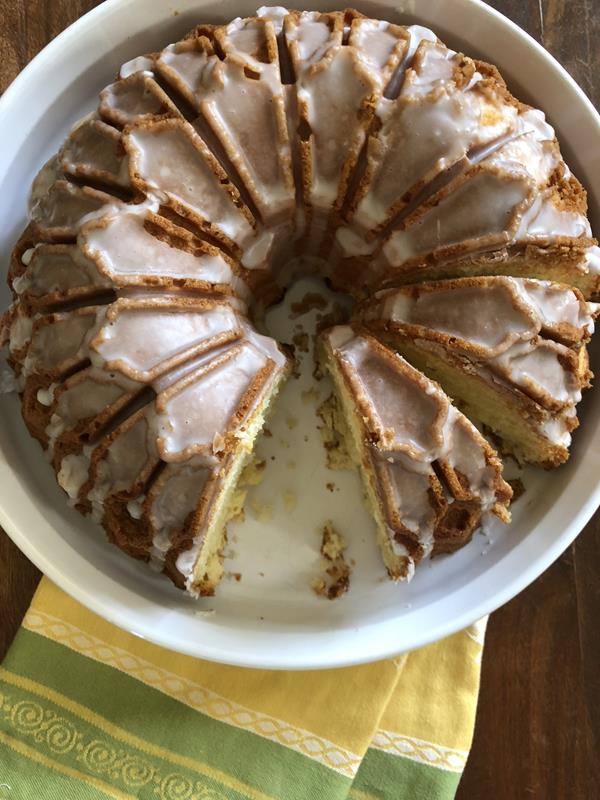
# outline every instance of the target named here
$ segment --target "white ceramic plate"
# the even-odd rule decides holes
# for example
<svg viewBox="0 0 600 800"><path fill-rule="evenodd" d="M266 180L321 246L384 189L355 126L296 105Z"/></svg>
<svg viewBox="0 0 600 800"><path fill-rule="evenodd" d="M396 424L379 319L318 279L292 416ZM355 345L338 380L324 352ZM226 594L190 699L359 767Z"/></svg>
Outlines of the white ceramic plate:
<svg viewBox="0 0 600 800"><path fill-rule="evenodd" d="M527 493L514 507L514 521L507 531L498 526L455 555L421 565L411 585L394 585L387 581L373 542L373 525L361 504L359 483L355 474L326 471L313 405L300 399L309 379L306 375L286 389L272 424L273 437L261 445L268 462L265 481L250 492L249 505L272 504L272 520L259 522L249 509L245 523L232 526L227 570L243 574L240 582L225 578L216 597L197 603L104 541L101 530L69 509L38 446L26 433L15 396L0 397L0 523L26 555L67 592L111 622L164 646L196 656L245 666L292 669L340 666L388 657L448 635L502 605L536 578L574 539L600 502L600 411L596 392L585 397L570 464L552 473L532 472L526 476ZM108 0L57 37L23 72L0 101L0 235L4 269L12 246L23 225L28 186L39 167L56 149L72 123L95 106L97 92L110 81L123 61L172 42L198 22L220 22L255 11L252 0L167 0ZM544 108L556 128L568 162L589 190L592 221L600 230L600 120L589 101L561 67L525 33L479 0L391 0L358 4L365 13L400 22L421 22L433 28L449 45L497 63L516 95ZM333 603L314 596L308 585L319 569L319 528L330 517L350 542L349 557L356 560L350 593ZM274 312L272 328L280 331L284 314ZM327 9L333 4L304 2L300 6Z"/></svg>

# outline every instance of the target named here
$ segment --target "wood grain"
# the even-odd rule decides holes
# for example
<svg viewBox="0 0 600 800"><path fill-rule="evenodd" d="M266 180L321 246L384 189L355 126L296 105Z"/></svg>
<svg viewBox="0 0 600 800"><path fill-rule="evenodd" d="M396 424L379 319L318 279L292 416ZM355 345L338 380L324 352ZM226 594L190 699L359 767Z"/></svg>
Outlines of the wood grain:
<svg viewBox="0 0 600 800"><path fill-rule="evenodd" d="M600 636L597 629L600 616L600 514L596 516L574 544L539 580L490 618L482 672L482 687L473 749L457 797L461 800L589 800L600 798ZM600 103L600 0L493 0L489 3L536 37L562 62L596 104ZM97 4L94 0L0 0L0 92L39 50L70 23ZM39 573L0 530L0 659L8 648L39 579Z"/></svg>

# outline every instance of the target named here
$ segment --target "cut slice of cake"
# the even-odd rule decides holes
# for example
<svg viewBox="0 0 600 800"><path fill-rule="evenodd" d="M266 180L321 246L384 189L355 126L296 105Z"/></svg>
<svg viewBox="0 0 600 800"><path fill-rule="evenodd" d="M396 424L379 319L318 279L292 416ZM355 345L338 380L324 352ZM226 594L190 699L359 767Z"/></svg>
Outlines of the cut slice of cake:
<svg viewBox="0 0 600 800"><path fill-rule="evenodd" d="M501 463L494 451L473 425L451 403L440 387L359 327L339 326L322 333L320 344L321 363L333 378L337 409L337 425L344 433L350 454L362 475L367 499L377 525L379 546L390 577L395 580L411 578L416 563L428 555L454 551L467 543L487 515L492 514L506 522L510 519L508 508L512 494L510 486L503 480Z"/></svg>
<svg viewBox="0 0 600 800"><path fill-rule="evenodd" d="M417 367L439 382L470 418L485 425L500 438L504 450L511 453L520 461L555 467L567 459L571 430L577 426L576 406L591 378L585 344L593 332L597 306L586 302L576 289L544 281L506 277L480 277L433 282L383 291L362 306L358 313L365 325Z"/></svg>

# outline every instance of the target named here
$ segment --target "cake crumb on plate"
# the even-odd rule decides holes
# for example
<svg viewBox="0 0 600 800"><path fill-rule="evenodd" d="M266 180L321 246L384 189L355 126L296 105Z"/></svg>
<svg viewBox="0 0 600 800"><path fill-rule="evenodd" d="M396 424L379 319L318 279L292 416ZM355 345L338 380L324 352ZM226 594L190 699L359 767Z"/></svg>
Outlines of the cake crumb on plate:
<svg viewBox="0 0 600 800"><path fill-rule="evenodd" d="M311 583L311 587L317 595L333 600L345 594L349 590L351 570L343 555L348 546L343 537L334 527L331 521L327 521L322 529L321 554L321 567L323 575L315 577Z"/></svg>

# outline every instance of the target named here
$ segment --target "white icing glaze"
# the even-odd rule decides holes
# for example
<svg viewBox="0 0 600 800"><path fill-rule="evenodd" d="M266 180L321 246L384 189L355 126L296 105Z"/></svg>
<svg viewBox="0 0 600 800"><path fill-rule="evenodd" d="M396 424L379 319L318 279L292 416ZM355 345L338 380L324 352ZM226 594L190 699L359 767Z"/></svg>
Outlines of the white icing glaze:
<svg viewBox="0 0 600 800"><path fill-rule="evenodd" d="M237 312L229 304L203 301L183 303L176 298L170 299L163 295L143 301L120 301L111 307L105 323L91 341L90 346L106 363L106 369L116 369L133 379L145 382L180 363L216 346L241 335Z"/></svg>
<svg viewBox="0 0 600 800"><path fill-rule="evenodd" d="M295 192L292 173L292 156L286 125L284 91L281 83L278 64L256 61L245 48L252 52L269 44L276 49L276 43L265 38L271 33L262 24L254 28L247 26L233 30L222 40L229 56L222 62L214 55L214 71L202 87L198 87L195 94L196 102L244 183L264 222L271 226L282 218L292 219L295 206ZM252 66L249 73L246 64Z"/></svg>
<svg viewBox="0 0 600 800"><path fill-rule="evenodd" d="M64 173L79 177L85 176L93 179L123 187L129 187L129 174L127 160L121 149L121 135L116 129L97 119L82 120L74 126L59 153L60 164Z"/></svg>
<svg viewBox="0 0 600 800"><path fill-rule="evenodd" d="M600 247L593 245L588 248L585 253L585 270L591 273L600 275Z"/></svg>
<svg viewBox="0 0 600 800"><path fill-rule="evenodd" d="M46 388L38 389L36 396L38 402L42 405L48 407L52 405L54 398L54 394L56 389L58 385L55 381Z"/></svg>
<svg viewBox="0 0 600 800"><path fill-rule="evenodd" d="M157 65L166 77L175 78L174 82L190 103L197 108L199 104L198 95L202 88L210 86L213 71L219 62L217 57L196 46L195 41L191 40L170 45L161 52Z"/></svg>
<svg viewBox="0 0 600 800"><path fill-rule="evenodd" d="M146 498L145 495L141 495L133 500L127 502L127 510L131 517L136 520L141 520L143 513L143 505Z"/></svg>
<svg viewBox="0 0 600 800"><path fill-rule="evenodd" d="M437 37L435 33L426 27L418 25L411 25L406 28L410 35L409 47L406 54L405 60L407 65L410 65L418 48L422 42L430 42L434 43L437 41Z"/></svg>
<svg viewBox="0 0 600 800"><path fill-rule="evenodd" d="M388 22L359 18L354 24L351 33L349 44L359 49L361 56L378 75L384 80L385 68L394 52L398 47L398 36L390 31L391 27Z"/></svg>
<svg viewBox="0 0 600 800"><path fill-rule="evenodd" d="M290 23L285 29L286 38L289 44L293 44L292 50L297 53L296 67L303 71L313 64L319 62L333 45L330 29L326 21L319 12L305 12L301 13L297 22L289 19Z"/></svg>
<svg viewBox="0 0 600 800"><path fill-rule="evenodd" d="M78 498L80 490L86 481L88 476L89 462L90 464L89 454L82 453L80 454L69 454L62 459L61 465L57 476L57 480L62 489L67 493L71 502L75 502Z"/></svg>
<svg viewBox="0 0 600 800"><path fill-rule="evenodd" d="M432 350L443 357L442 347L451 355L468 359L478 375L493 385L498 382L507 387L518 388L550 412L569 417L581 398L582 380L577 371L575 354L565 344L543 338L548 335L578 347L591 335L596 307L587 303L571 289L544 281L503 277L458 279L391 290L381 293L361 311L366 324L389 320L395 332L407 337L418 347ZM539 428L544 432L546 416L542 414Z"/></svg>
<svg viewBox="0 0 600 800"><path fill-rule="evenodd" d="M449 406L446 424L447 441L445 458L453 468L467 479L469 489L480 501L483 514L489 513L497 502L496 493L494 488L497 476L496 471L492 465L488 463L481 445L481 441L474 437L472 424L453 406Z"/></svg>
<svg viewBox="0 0 600 800"><path fill-rule="evenodd" d="M66 428L65 424L61 418L58 415L54 414L50 417L50 421L45 430L45 434L48 439L47 454L51 460L53 456L55 442L62 434Z"/></svg>
<svg viewBox="0 0 600 800"><path fill-rule="evenodd" d="M409 37L409 40L404 57L392 77L385 91L385 97L395 99L402 87L408 68L412 65L414 58L416 52L422 42L436 42L438 37L430 30L424 27L417 25L409 26L405 29Z"/></svg>
<svg viewBox="0 0 600 800"><path fill-rule="evenodd" d="M442 251L452 247L458 252L498 247L507 243L513 238L511 233L518 221L523 204L530 200L531 182L523 175L481 172L476 173L472 179L460 183L454 191L444 197L438 204L408 227L392 233L383 248L384 257L390 265L399 266L408 261L419 258L430 252Z"/></svg>
<svg viewBox="0 0 600 800"><path fill-rule="evenodd" d="M159 564L164 563L165 554L170 550L172 535L182 528L187 516L197 508L205 488L211 477L212 473L208 467L193 461L186 464L168 464L159 479L153 487L148 497L150 508L148 515L153 533L152 559ZM185 552L177 558L177 568L185 577L191 573L202 543L201 539L187 556Z"/></svg>
<svg viewBox="0 0 600 800"><path fill-rule="evenodd" d="M13 352L17 351L24 347L30 341L33 329L33 320L23 312L20 306L17 305L16 312L12 318L9 330L9 350Z"/></svg>
<svg viewBox="0 0 600 800"><path fill-rule="evenodd" d="M381 447L406 454L416 461L430 461L435 459L435 454L440 446L441 413L438 396L427 395L422 386L399 368L395 368L384 361L373 350L369 340L354 336L350 327L347 335L352 337L347 341L336 346L336 353L351 370L361 388L361 394L369 408L373 426L381 440ZM385 435L391 437L390 442L384 442Z"/></svg>
<svg viewBox="0 0 600 800"><path fill-rule="evenodd" d="M243 19L238 17L230 22L221 32L221 43L224 50L227 54L234 53L247 63L260 69L263 62L255 56L259 54L265 43L265 25L262 20L254 18Z"/></svg>
<svg viewBox="0 0 600 800"><path fill-rule="evenodd" d="M85 255L97 263L99 270L118 285L143 284L148 278L183 279L192 283L203 282L226 285L230 284L242 297L246 294L242 280L235 276L229 263L217 249L208 249L206 254L196 255L172 246L153 235L144 227L147 214L131 212L107 216L97 224L87 225L79 232L79 243Z"/></svg>
<svg viewBox="0 0 600 800"><path fill-rule="evenodd" d="M257 16L271 21L274 25L276 33L279 34L282 30L283 26L283 22L288 13L288 9L280 6L260 6L257 11Z"/></svg>
<svg viewBox="0 0 600 800"><path fill-rule="evenodd" d="M247 248L242 259L242 265L249 269L255 269L264 266L266 260L272 247L275 237L274 231L263 230Z"/></svg>
<svg viewBox="0 0 600 800"><path fill-rule="evenodd" d="M27 249L23 253L21 257L21 261L25 266L29 266L32 258L38 245Z"/></svg>
<svg viewBox="0 0 600 800"><path fill-rule="evenodd" d="M382 100L377 110L382 125L375 144L370 145L370 158L374 171L367 187L362 187L362 197L355 214L355 222L366 230L382 225L394 210L398 211L407 204L408 199L439 175L462 162L466 165L469 153L490 144L516 128L517 110L489 91L484 92L472 81L464 87L456 88L455 73L460 67L460 58L438 43L426 41L420 48L413 67L408 70L398 101ZM404 157L410 151L410 158Z"/></svg>
<svg viewBox="0 0 600 800"><path fill-rule="evenodd" d="M549 405L549 398L558 405L576 405L581 399L580 385L571 372L567 371L562 363L569 352L567 348L557 343L543 340L534 342L528 341L516 343L509 349L489 360L490 367L494 369L543 405Z"/></svg>
<svg viewBox="0 0 600 800"><path fill-rule="evenodd" d="M47 161L37 174L33 182L28 199L28 209L30 213L40 200L47 195L56 181L60 179L60 174L57 154Z"/></svg>
<svg viewBox="0 0 600 800"><path fill-rule="evenodd" d="M366 136L365 126L357 112L367 98L377 93L380 88L369 71L364 69L352 48L339 46L331 52L326 68L303 73L297 83L300 108L309 123L311 132L310 143L311 150L310 167L312 178L308 198L315 207L327 209L331 208L339 194L344 170L357 158Z"/></svg>
<svg viewBox="0 0 600 800"><path fill-rule="evenodd" d="M110 494L131 493L134 486L145 474L150 472L158 462L156 447L156 414L152 405L148 405L130 418L111 435L109 446L104 446L99 458L94 465L94 491L96 498L102 501Z"/></svg>
<svg viewBox="0 0 600 800"><path fill-rule="evenodd" d="M126 137L130 150L134 155L136 172L150 189L158 189L190 211L202 221L208 221L231 240L242 246L250 236L252 231L251 225L234 203L232 198L224 188L215 172L216 163L204 144L191 127L159 123L151 128L133 128Z"/></svg>
<svg viewBox="0 0 600 800"><path fill-rule="evenodd" d="M219 457L226 439L245 426L249 415L254 411L256 401L249 393L259 372L267 367L267 356L248 339L233 346L222 355L183 379L157 397L157 407L159 411L159 453L165 461L179 461L201 452L212 461ZM264 379L252 391L264 392L265 383ZM227 395L223 396L222 385L227 385ZM212 446L219 439L218 447Z"/></svg>
<svg viewBox="0 0 600 800"><path fill-rule="evenodd" d="M26 376L39 371L62 371L85 357L84 355L87 335L96 323L96 311L92 308L86 308L79 311L67 312L55 315L48 320L41 319L32 329L31 339L23 365L23 372Z"/></svg>
<svg viewBox="0 0 600 800"><path fill-rule="evenodd" d="M54 395L55 402L51 422L52 428L46 431L49 436L53 436L58 426L71 428L84 419L92 419L106 410L126 396L131 395L140 389L141 385L117 373L110 374L99 367L92 366L67 380Z"/></svg>
<svg viewBox="0 0 600 800"><path fill-rule="evenodd" d="M152 75L152 71L154 67L154 63L151 58L144 56L140 56L130 60L130 61L124 63L120 68L119 77L123 79L128 77L133 74L141 72L143 73Z"/></svg>
<svg viewBox="0 0 600 800"><path fill-rule="evenodd" d="M148 72L133 74L126 79L120 80L106 87L100 94L99 115L104 119L112 124L124 126L143 119L168 114L175 116L179 113L168 97L154 80Z"/></svg>
<svg viewBox="0 0 600 800"><path fill-rule="evenodd" d="M531 205L522 216L515 238L519 241L538 238L545 239L560 236L576 238L581 237L591 237L591 231L589 223L586 217L578 213L557 208L553 202L551 195L537 195Z"/></svg>
<svg viewBox="0 0 600 800"><path fill-rule="evenodd" d="M500 276L488 278L459 279L382 292L363 310L363 317L368 320L390 320L398 324L416 325L423 329L420 334L427 335L427 331L436 331L452 338L452 345L490 358L506 351L518 341L535 339L544 332L561 339L561 328L567 324L573 331L562 332L562 337L568 334L568 341L579 341L590 336L594 329L593 315L597 310L583 301L573 290L550 282Z"/></svg>
<svg viewBox="0 0 600 800"><path fill-rule="evenodd" d="M13 290L19 295L24 293L29 287L29 280L28 275L25 274L18 276L13 280L12 285Z"/></svg>
<svg viewBox="0 0 600 800"><path fill-rule="evenodd" d="M31 297L40 298L53 294L69 294L74 290L111 288L111 281L99 272L95 263L84 257L79 248L74 245L48 245L42 244L35 248L27 269L20 280L19 287L13 286L19 294L26 293Z"/></svg>
<svg viewBox="0 0 600 800"><path fill-rule="evenodd" d="M526 296L529 303L535 306L540 318L543 328L554 332L557 327L566 324L579 331L581 337L590 336L594 333L594 317L598 312L597 304L586 303L577 296L574 291L548 281L520 279L512 279L512 283L522 296Z"/></svg>
<svg viewBox="0 0 600 800"><path fill-rule="evenodd" d="M565 447L569 447L572 439L568 422L563 415L550 418L542 423L541 429L546 437L555 444Z"/></svg>
<svg viewBox="0 0 600 800"><path fill-rule="evenodd" d="M401 461L389 463L384 461L379 464L379 475L385 474L393 493L393 501L402 525L418 537L419 542L425 551L425 555L429 554L432 548L434 538L433 534L436 520L436 513L429 500L432 474L413 470ZM397 555L409 555L407 548L394 538L391 530L394 550Z"/></svg>
<svg viewBox="0 0 600 800"><path fill-rule="evenodd" d="M111 196L87 187L81 188L62 180L57 180L50 188L47 193L37 199L31 207L30 214L32 221L40 227L51 233L74 235L81 224L87 220L104 213L110 208L118 209L123 205Z"/></svg>

